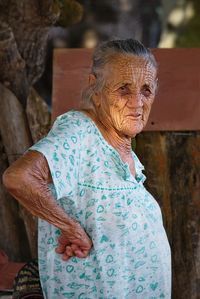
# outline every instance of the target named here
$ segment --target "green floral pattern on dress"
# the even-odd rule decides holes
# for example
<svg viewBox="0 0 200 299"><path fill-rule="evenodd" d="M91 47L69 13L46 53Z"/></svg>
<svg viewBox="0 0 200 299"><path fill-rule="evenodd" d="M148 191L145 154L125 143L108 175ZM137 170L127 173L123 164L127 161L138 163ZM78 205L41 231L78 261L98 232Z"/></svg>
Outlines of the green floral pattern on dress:
<svg viewBox="0 0 200 299"><path fill-rule="evenodd" d="M134 152L132 153L136 168L136 177L133 177L127 164L123 163L117 151L107 143L92 120L82 113L77 111L71 111L58 117L53 127L47 136L41 140L30 149L40 151L47 159L53 180L53 184L49 185L58 203L69 215L77 220L84 228L92 240L93 247L88 257L84 259L74 257L66 262L62 261L61 256L55 253L55 249L60 230L43 220L39 220L39 265L41 282L45 298L52 299L72 298L77 299L144 299L171 298L171 260L170 249L162 221L161 211L155 200L143 185L145 177L142 171L144 169Z"/></svg>

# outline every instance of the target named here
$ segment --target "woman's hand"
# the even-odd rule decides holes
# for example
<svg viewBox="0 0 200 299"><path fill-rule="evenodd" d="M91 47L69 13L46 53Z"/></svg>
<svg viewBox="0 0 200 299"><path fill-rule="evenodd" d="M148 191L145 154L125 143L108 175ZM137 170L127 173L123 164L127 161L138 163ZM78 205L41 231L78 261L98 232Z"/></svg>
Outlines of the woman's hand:
<svg viewBox="0 0 200 299"><path fill-rule="evenodd" d="M49 188L49 183L52 183L52 179L47 160L42 154L36 151L30 151L12 164L6 171L4 174L3 179L4 184L10 193L29 211L34 215L46 221L60 229L61 235L58 240L58 245L56 252L63 255L63 260L66 260L75 255L78 257L83 258L87 256L92 246L92 243L88 236L79 223L70 217L57 203L55 199L52 195L52 192Z"/></svg>
<svg viewBox="0 0 200 299"><path fill-rule="evenodd" d="M85 258L89 253L92 246L92 243L90 239L79 223L75 222L67 231L62 231L60 236L58 239L58 245L56 249L57 254L62 254L62 260L67 261L70 257L75 256L81 258Z"/></svg>

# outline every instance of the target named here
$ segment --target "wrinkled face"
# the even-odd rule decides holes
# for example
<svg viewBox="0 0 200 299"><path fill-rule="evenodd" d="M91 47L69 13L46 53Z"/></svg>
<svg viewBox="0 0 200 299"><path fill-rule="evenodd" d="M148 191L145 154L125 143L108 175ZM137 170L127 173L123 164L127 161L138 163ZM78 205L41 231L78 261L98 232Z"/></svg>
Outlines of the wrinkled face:
<svg viewBox="0 0 200 299"><path fill-rule="evenodd" d="M154 66L141 57L136 56L118 55L114 56L111 62L105 66L105 84L103 90L99 95L98 108L105 121L121 134L129 137L133 137L137 134L142 131L147 122L153 101L155 96L156 86L156 76L157 74Z"/></svg>

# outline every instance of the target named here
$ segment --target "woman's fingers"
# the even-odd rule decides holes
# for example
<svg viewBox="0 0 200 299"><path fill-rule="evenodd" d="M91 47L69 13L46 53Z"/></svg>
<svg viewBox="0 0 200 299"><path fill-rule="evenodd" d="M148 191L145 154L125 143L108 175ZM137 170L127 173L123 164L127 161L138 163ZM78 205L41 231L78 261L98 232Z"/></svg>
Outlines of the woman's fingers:
<svg viewBox="0 0 200 299"><path fill-rule="evenodd" d="M55 250L57 252L55 253L61 254L65 252L65 247L67 246L59 244L58 245Z"/></svg>
<svg viewBox="0 0 200 299"><path fill-rule="evenodd" d="M86 250L87 250L91 249L92 246L92 242L88 236L84 231L82 237L83 238L78 238L70 239L71 243L78 246L78 248L82 248Z"/></svg>
<svg viewBox="0 0 200 299"><path fill-rule="evenodd" d="M89 237L79 224L76 223L73 227L71 231L64 232L63 230L58 240L58 245L56 249L57 254L62 254L62 260L67 261L70 257L75 256L79 257L80 258L84 258L88 255L90 250L92 246L92 242Z"/></svg>
<svg viewBox="0 0 200 299"><path fill-rule="evenodd" d="M74 252L75 252L75 251L80 249L79 246L78 246L75 244L71 244L71 247Z"/></svg>
<svg viewBox="0 0 200 299"><path fill-rule="evenodd" d="M71 246L66 246L65 253L67 255L71 257L72 256L74 256L74 252Z"/></svg>
<svg viewBox="0 0 200 299"><path fill-rule="evenodd" d="M65 232L66 231L62 231L61 237L65 237L72 243L70 244L75 244L79 247L82 247L86 249L90 249L92 247L92 243L89 237L85 231L78 222L74 222L71 226L71 229L67 228L69 229Z"/></svg>
<svg viewBox="0 0 200 299"><path fill-rule="evenodd" d="M65 246L70 244L71 243L68 238L68 237L63 235L62 233L58 238L58 243L61 245Z"/></svg>
<svg viewBox="0 0 200 299"><path fill-rule="evenodd" d="M85 257L89 254L90 248L86 249L78 246L79 245L73 244L71 246L72 252L73 250L74 255L80 258L84 258Z"/></svg>
<svg viewBox="0 0 200 299"><path fill-rule="evenodd" d="M73 256L75 256L79 258L84 258L88 256L90 250L87 249L87 250L79 248L77 245L73 244L71 246L69 245L64 247L60 247L62 246L56 248L56 252L59 254L62 254L62 258L65 262L66 261Z"/></svg>
<svg viewBox="0 0 200 299"><path fill-rule="evenodd" d="M72 256L68 256L65 252L62 256L62 260L65 261L69 260L71 257Z"/></svg>
<svg viewBox="0 0 200 299"><path fill-rule="evenodd" d="M55 250L57 252L55 253L62 254L65 252L66 246L70 245L70 244L69 240L65 237L64 237L61 235L58 239L58 245Z"/></svg>
<svg viewBox="0 0 200 299"><path fill-rule="evenodd" d="M75 251L75 255L80 258L84 258L88 256L89 252L89 250L85 251L87 250L79 250L81 249Z"/></svg>

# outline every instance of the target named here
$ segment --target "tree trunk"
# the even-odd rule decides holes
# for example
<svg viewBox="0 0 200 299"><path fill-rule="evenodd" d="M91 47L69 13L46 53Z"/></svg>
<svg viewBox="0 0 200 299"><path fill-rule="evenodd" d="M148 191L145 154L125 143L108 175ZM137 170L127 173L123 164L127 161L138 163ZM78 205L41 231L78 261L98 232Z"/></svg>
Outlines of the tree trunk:
<svg viewBox="0 0 200 299"><path fill-rule="evenodd" d="M72 24L76 18L80 19L81 7L76 1L72 0L65 1L43 0L0 0L0 109L0 135L4 148L4 154L0 146L0 174L2 174L6 167L14 161L28 149L33 143L46 134L50 126L50 114L46 106L41 98L37 94L32 87L41 76L45 68L46 50L48 35L50 29L58 20L61 12L64 11L64 16L66 16L66 11L76 14L71 18ZM11 258L22 260L30 256L29 247L33 258L37 255L36 244L36 219L16 203L5 191L0 183L0 200L3 207L0 213L3 225L0 229L0 248L5 249ZM10 228L17 233L16 235L7 237Z"/></svg>
<svg viewBox="0 0 200 299"><path fill-rule="evenodd" d="M13 93L1 84L0 85L0 129L1 135L3 142L7 155L9 163L10 164L22 155L32 144L32 140L27 121L26 114L22 108L20 103ZM24 208L20 207L20 212L25 224L26 229L32 256L36 256L36 221L34 217L27 212Z"/></svg>
<svg viewBox="0 0 200 299"><path fill-rule="evenodd" d="M35 119L31 117L30 108L27 108L29 113L30 120L28 121L25 109L27 106L27 99L30 94L32 111L36 112L45 106L41 105L42 100L33 100L38 98L31 88L33 84L37 81L42 74L45 66L46 48L49 29L56 21L59 17L60 11L58 4L51 0L38 1L38 0L23 1L12 0L6 1L0 0L0 64L1 68L0 77L0 133L4 147L5 153L2 157L0 171L2 174L6 167L14 161L26 151L38 138L44 134L45 128L49 127L49 112L45 111L47 116L43 115L43 120L40 115ZM1 185L0 187L1 199L3 207L1 214L4 226L1 230L0 248L5 248L12 258L17 258L23 260L31 254L32 257L37 256L36 243L37 236L36 223L36 219L32 216L23 208L18 205L5 191ZM17 233L15 237L6 237L9 228L14 226ZM39 126L45 122L43 129L42 135ZM7 164L5 164L5 154L7 154ZM15 247L20 249L10 250ZM28 254L23 254L25 249ZM8 227L5 227L8 220ZM19 244L16 243L18 238ZM4 244L2 240L6 240ZM21 249L24 245L24 250Z"/></svg>
<svg viewBox="0 0 200 299"><path fill-rule="evenodd" d="M0 83L0 131L7 156L10 164L22 155L33 143L26 113L17 99L10 90L9 90ZM28 102L29 104L27 109L29 117L30 126L35 142L49 131L50 117L46 106L36 92L32 88ZM37 232L36 225L37 223L36 218L31 215L22 207L18 207L16 203L13 204L13 199L4 206L5 211L2 211L2 218L5 223L9 217L10 211L14 205L23 220L28 238L28 243L24 246L25 248L29 247L33 258L37 256ZM1 197L4 202L7 197L10 198L9 194ZM2 174L6 167L4 162L2 169ZM5 231L2 229L1 235L5 237ZM35 114L38 109L40 113ZM9 247L7 243L6 247ZM21 248L20 244L19 248Z"/></svg>
<svg viewBox="0 0 200 299"><path fill-rule="evenodd" d="M32 137L33 143L35 143L49 132L51 123L51 115L48 108L47 104L44 101L33 88L31 88L29 96L27 100L27 104L26 113Z"/></svg>
<svg viewBox="0 0 200 299"><path fill-rule="evenodd" d="M25 261L31 258L30 253L30 249L25 228L23 219L19 216L20 209L16 201L7 193L2 184L2 180L0 180L0 207L1 205L0 214L1 223L0 228L0 248L5 251L11 260L16 261ZM7 157L4 151L2 140L0 140L0 178L8 166L8 162Z"/></svg>
<svg viewBox="0 0 200 299"><path fill-rule="evenodd" d="M8 24L0 22L0 64L1 68L0 77L0 82L3 82L5 86L7 86L14 93L24 106L25 106L27 96L29 91L29 87L26 75L25 62L22 58L18 50L17 46L12 30Z"/></svg>

